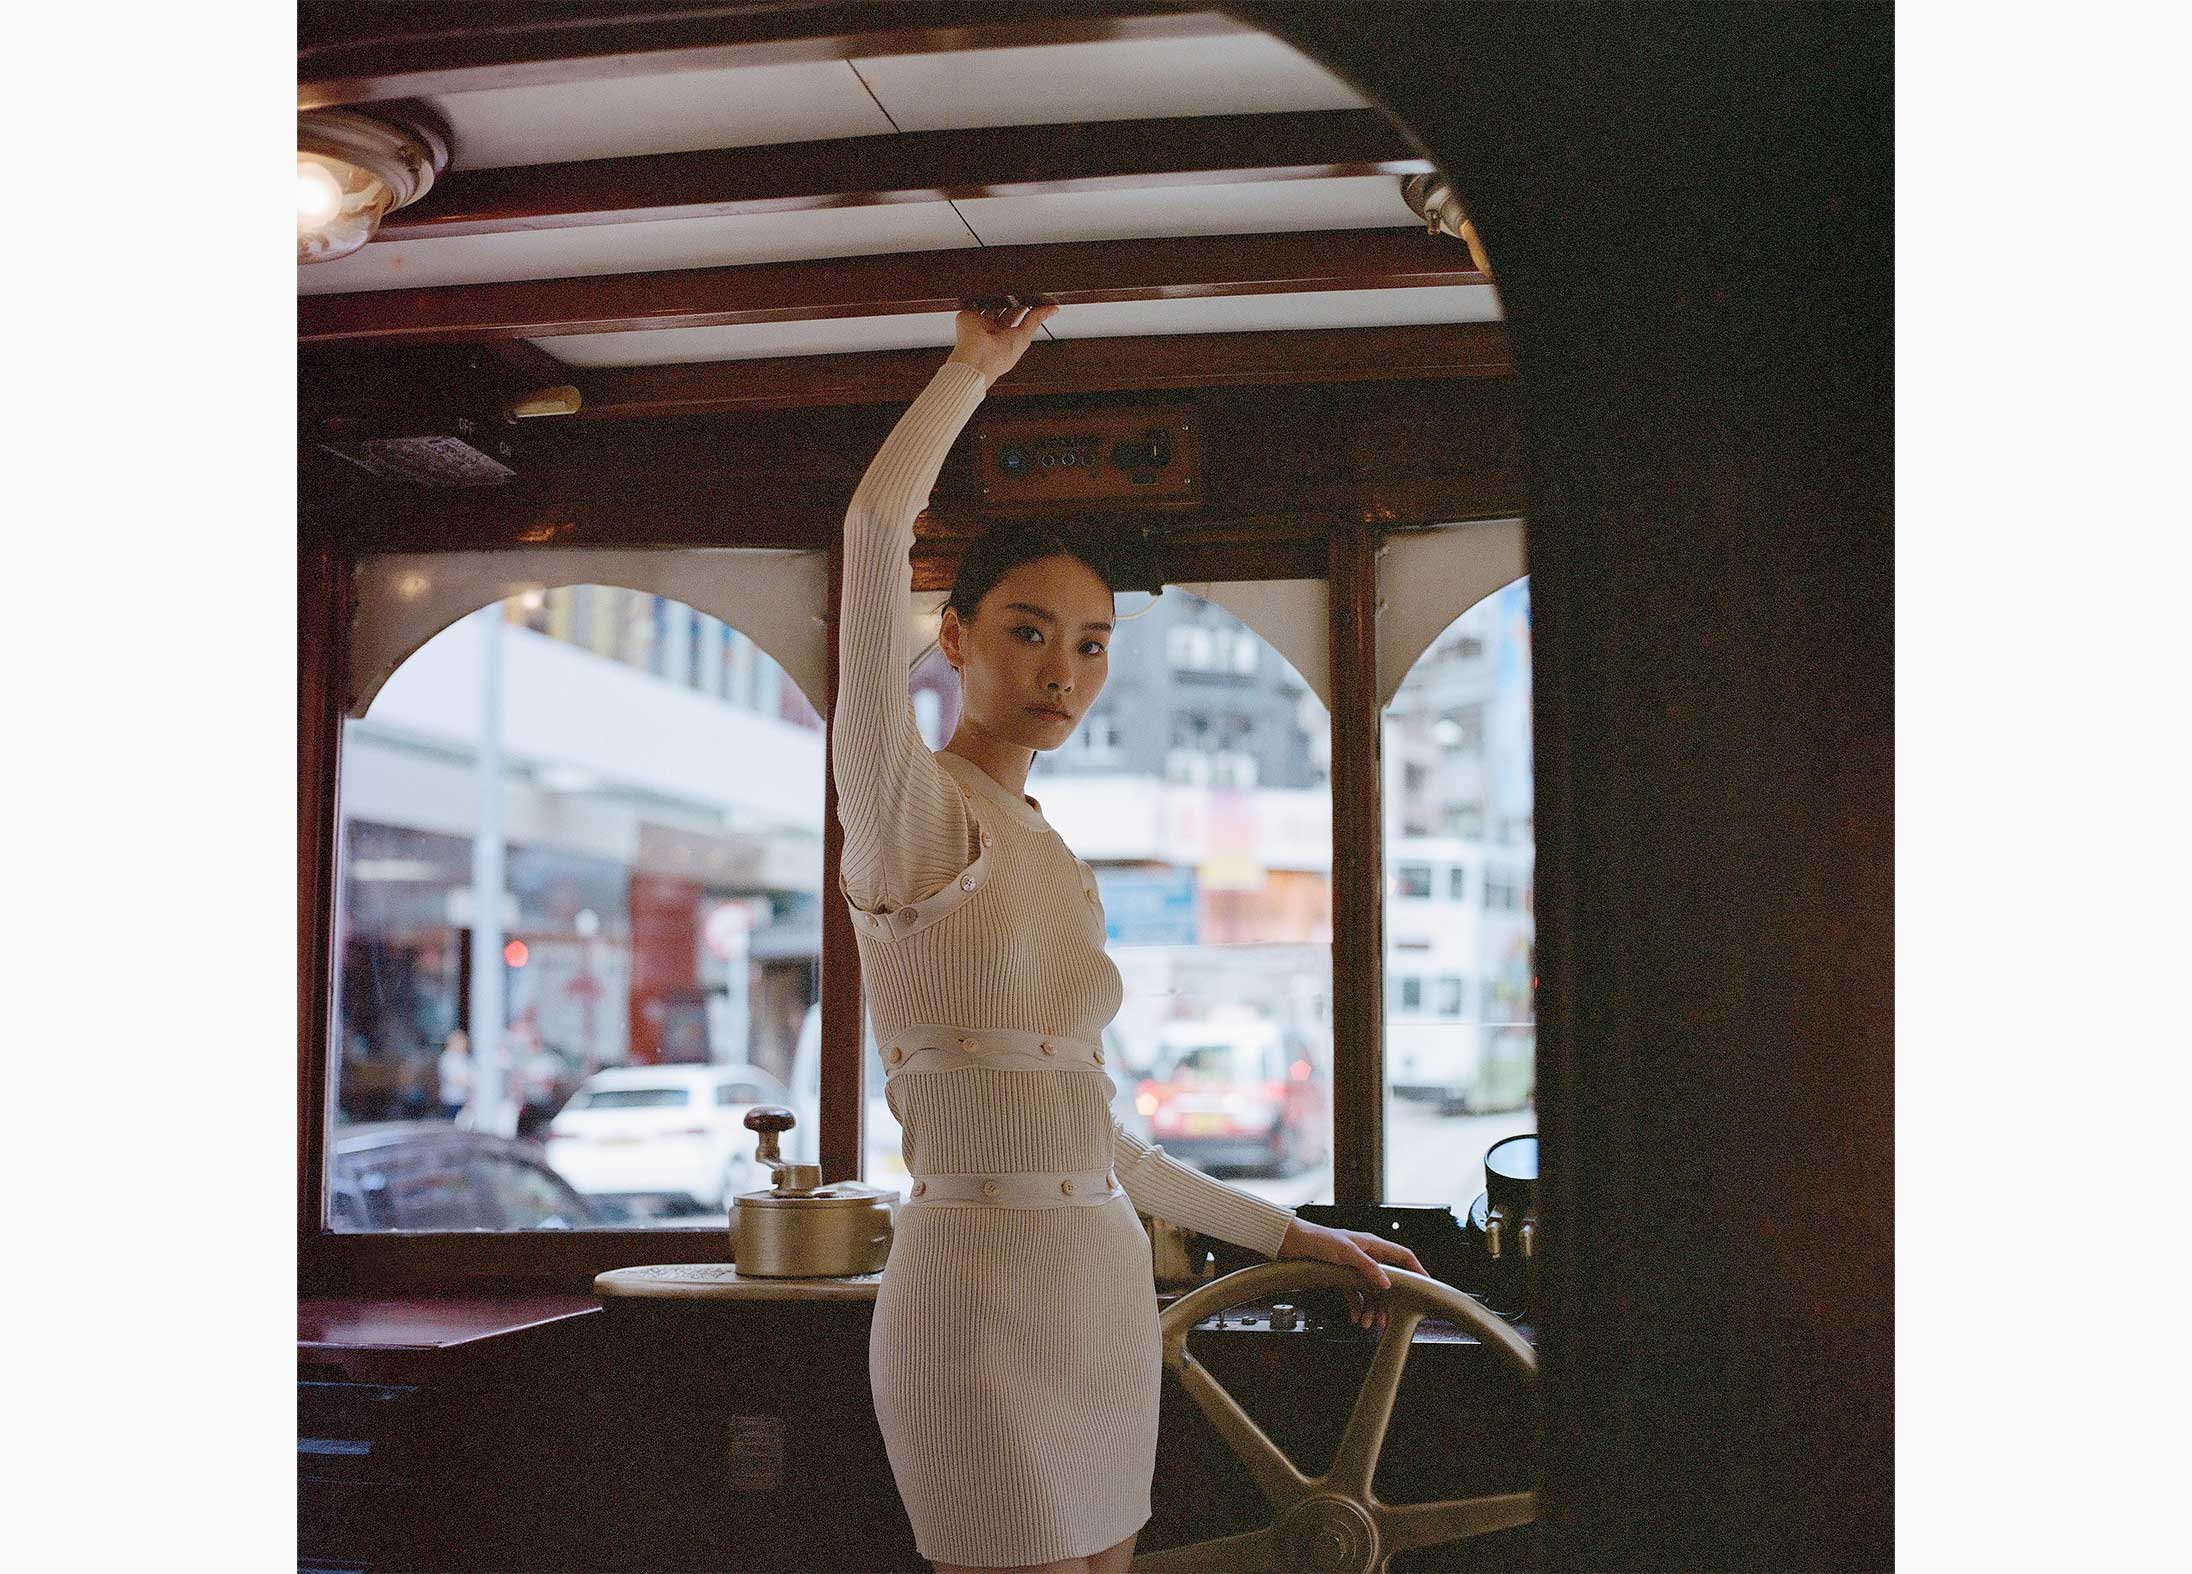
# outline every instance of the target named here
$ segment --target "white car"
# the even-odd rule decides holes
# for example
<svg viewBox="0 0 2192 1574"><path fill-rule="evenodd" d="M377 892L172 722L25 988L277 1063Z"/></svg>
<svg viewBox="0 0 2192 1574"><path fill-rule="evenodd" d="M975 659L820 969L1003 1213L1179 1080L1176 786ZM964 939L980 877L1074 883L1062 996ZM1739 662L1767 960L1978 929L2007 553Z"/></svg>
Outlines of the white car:
<svg viewBox="0 0 2192 1574"><path fill-rule="evenodd" d="M549 1125L544 1135L548 1163L586 1197L625 1205L666 1200L674 1204L727 1210L736 1194L768 1185L768 1174L753 1161L758 1136L743 1125L745 1114L758 1105L791 1105L790 1094L774 1076L755 1066L736 1063L634 1066L605 1069L588 1078Z"/></svg>

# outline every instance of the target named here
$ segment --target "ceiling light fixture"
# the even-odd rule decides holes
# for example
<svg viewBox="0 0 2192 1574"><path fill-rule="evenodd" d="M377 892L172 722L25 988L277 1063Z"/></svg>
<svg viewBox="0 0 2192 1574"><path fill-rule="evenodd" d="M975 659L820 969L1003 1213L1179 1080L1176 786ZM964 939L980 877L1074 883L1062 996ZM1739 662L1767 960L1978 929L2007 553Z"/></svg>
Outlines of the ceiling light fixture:
<svg viewBox="0 0 2192 1574"><path fill-rule="evenodd" d="M334 260L357 251L372 238L385 212L413 203L429 191L437 174L449 164L450 139L445 122L423 105L408 102L375 105L370 113L333 109L305 111L298 116L297 165L298 195L297 239L299 264Z"/></svg>
<svg viewBox="0 0 2192 1574"><path fill-rule="evenodd" d="M1407 206L1425 220L1430 234L1444 233L1462 240L1467 247L1477 270L1488 278L1492 276L1492 270L1478 234L1450 181L1443 174L1432 172L1401 177L1401 195Z"/></svg>

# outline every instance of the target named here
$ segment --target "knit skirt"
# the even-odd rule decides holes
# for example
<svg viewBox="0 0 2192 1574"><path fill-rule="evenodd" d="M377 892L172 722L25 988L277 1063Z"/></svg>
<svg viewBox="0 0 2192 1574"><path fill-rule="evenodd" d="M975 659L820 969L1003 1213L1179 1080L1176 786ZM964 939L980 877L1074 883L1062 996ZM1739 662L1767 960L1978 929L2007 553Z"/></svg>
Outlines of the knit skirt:
<svg viewBox="0 0 2192 1574"><path fill-rule="evenodd" d="M1162 1367L1150 1244L1132 1201L1121 1194L1098 1206L1037 1208L994 1206L901 1207L876 1303L868 1355L875 1409L897 1486L923 1557L975 1567L1032 1564L1101 1552L1137 1531L1150 1518Z"/></svg>

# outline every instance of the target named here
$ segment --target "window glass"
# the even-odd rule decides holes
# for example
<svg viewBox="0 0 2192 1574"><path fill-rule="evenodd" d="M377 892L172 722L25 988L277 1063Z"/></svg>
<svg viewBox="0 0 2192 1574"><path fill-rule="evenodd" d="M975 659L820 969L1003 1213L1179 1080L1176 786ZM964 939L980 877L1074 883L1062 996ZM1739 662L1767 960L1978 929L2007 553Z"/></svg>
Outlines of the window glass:
<svg viewBox="0 0 2192 1574"><path fill-rule="evenodd" d="M463 618L425 643L393 674L343 736L330 1150L365 1123L407 1120L541 1142L548 1165L594 1205L602 1223L709 1224L753 1151L741 1112L684 1088L629 1082L625 1067L717 1063L788 1081L804 1017L818 995L825 727L795 683L739 629L664 597L602 584L533 591ZM470 1213L453 1198L474 1171L463 1167L437 1181L443 1201L405 1208L448 1223L397 1221L367 1192L343 1216L373 1229L497 1227L504 1210L490 1198ZM515 1228L557 1227L550 1212L510 1209ZM678 1122L643 1140L641 1122Z"/></svg>
<svg viewBox="0 0 2192 1574"><path fill-rule="evenodd" d="M510 1229L576 1228L590 1221L583 1199L577 1199L548 1172L504 1155L482 1159L474 1168L487 1186L502 1227Z"/></svg>
<svg viewBox="0 0 2192 1574"><path fill-rule="evenodd" d="M1125 1130L1233 1185L1288 1205L1331 1199L1330 718L1323 702L1276 649L1218 604L1177 586L1158 596L1120 593L1104 691L1061 748L1037 753L1026 788L1065 843L1094 869L1109 955L1121 973L1124 1001L1106 1033L1107 1069L1118 1088L1112 1107ZM934 650L914 670L915 714L932 749L947 744L958 722L958 681ZM878 1185L904 1184L900 1131L882 1098L885 1077L870 1040L867 1179Z"/></svg>
<svg viewBox="0 0 2192 1574"><path fill-rule="evenodd" d="M373 1174L367 1181L368 1195L376 1197L375 1223L378 1227L408 1230L457 1230L489 1227L488 1200L480 1194L472 1168L454 1156Z"/></svg>
<svg viewBox="0 0 2192 1574"><path fill-rule="evenodd" d="M1459 616L1419 658L1383 717L1383 747L1400 801L1386 803L1387 977L1394 982L1386 1031L1386 1198L1466 1208L1484 1187L1482 1157L1492 1142L1535 1129L1534 940L1528 887L1534 851L1528 581L1505 587Z"/></svg>

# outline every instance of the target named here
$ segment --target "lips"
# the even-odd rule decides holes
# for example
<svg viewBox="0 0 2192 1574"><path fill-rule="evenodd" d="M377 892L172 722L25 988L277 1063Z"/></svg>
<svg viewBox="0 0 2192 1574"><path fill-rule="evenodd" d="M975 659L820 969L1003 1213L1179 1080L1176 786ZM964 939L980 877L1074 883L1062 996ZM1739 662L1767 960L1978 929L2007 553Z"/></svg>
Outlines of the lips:
<svg viewBox="0 0 2192 1574"><path fill-rule="evenodd" d="M1036 714L1051 718L1071 721L1071 715L1053 707L1031 706L1026 708Z"/></svg>

